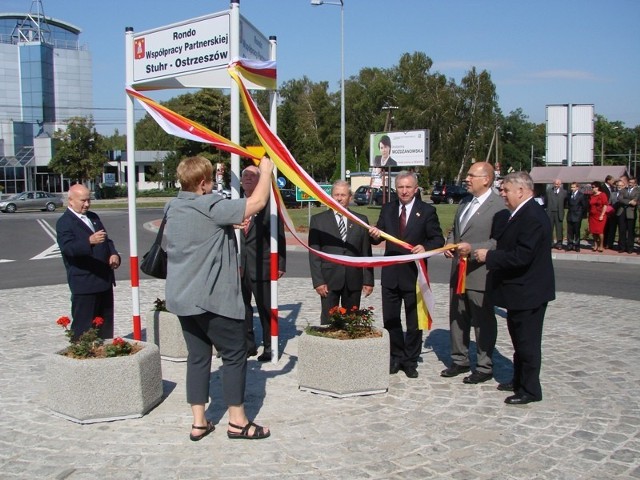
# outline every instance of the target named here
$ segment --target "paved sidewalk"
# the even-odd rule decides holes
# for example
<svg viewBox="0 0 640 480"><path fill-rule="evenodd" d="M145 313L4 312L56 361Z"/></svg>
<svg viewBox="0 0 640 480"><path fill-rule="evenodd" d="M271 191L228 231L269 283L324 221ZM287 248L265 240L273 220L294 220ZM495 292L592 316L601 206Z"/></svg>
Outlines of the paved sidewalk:
<svg viewBox="0 0 640 480"><path fill-rule="evenodd" d="M637 366L640 343L638 324L639 301L625 301L603 297L560 293L548 310L543 342L543 402L517 407L504 405L505 393L496 390L496 382L510 379L512 350L504 322L499 320L495 380L479 385L462 385L461 378L445 379L438 376L449 356L447 285L433 285L437 301L434 328L426 334L418 379L411 380L401 373L391 377L389 393L364 397L337 399L298 391L296 371L298 336L308 323L318 324L319 302L308 280L284 278L280 284L281 357L277 365L249 361L247 408L249 415L272 428L272 437L261 442L229 441L225 435L226 415L219 402L221 386L218 360L214 360L212 393L214 401L207 414L218 425L217 431L199 443L189 442L190 411L185 401L185 363L162 362L165 395L161 404L140 419L80 426L49 414L43 406L44 382L42 372L48 356L65 345L66 339L54 320L70 311L67 285L3 291L2 321L0 325L0 476L4 479L264 479L524 479L607 479L640 478L640 371ZM116 288L116 334L130 334L130 291L123 282ZM164 281L143 279L140 291L143 311L148 311L156 297L163 297ZM380 318L380 285L364 305L376 306L376 317Z"/></svg>

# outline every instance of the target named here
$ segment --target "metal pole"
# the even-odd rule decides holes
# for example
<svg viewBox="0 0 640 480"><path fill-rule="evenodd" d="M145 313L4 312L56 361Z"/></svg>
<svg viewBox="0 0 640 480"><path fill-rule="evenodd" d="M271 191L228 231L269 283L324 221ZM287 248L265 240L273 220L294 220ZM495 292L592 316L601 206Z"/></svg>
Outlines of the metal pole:
<svg viewBox="0 0 640 480"><path fill-rule="evenodd" d="M340 0L341 10L341 151L340 178L344 181L346 178L346 129L345 106L345 83L344 60L344 1Z"/></svg>
<svg viewBox="0 0 640 480"><path fill-rule="evenodd" d="M127 177L129 231L130 253L130 270L132 294L132 304L133 336L134 340L141 340L141 320L139 296L139 268L137 246L137 225L136 202L135 141L134 134L135 130L134 99L126 94L126 125ZM134 47L133 38L134 32L132 27L126 27L125 31L126 85L130 87L133 82L133 51Z"/></svg>
<svg viewBox="0 0 640 480"><path fill-rule="evenodd" d="M278 212L273 188L270 188L270 210L270 305L271 309L270 313L271 349L272 354L271 359L271 363L276 364L279 358L279 341L278 343L279 330L278 279L279 263ZM273 132L277 132L277 90L270 91L270 125ZM276 36L269 36L270 48L270 60L276 60L277 44ZM273 176L277 179L277 170L274 166ZM281 240L286 242L286 238Z"/></svg>

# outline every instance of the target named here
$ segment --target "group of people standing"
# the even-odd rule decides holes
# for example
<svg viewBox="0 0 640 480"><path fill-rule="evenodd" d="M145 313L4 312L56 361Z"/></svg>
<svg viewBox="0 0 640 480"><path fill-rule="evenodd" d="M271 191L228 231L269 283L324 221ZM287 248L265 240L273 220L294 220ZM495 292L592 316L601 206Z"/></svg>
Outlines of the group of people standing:
<svg viewBox="0 0 640 480"><path fill-rule="evenodd" d="M183 159L176 170L182 190L165 206L168 263L166 285L166 308L178 316L188 350L186 381L187 400L194 416L189 438L197 442L215 430L215 424L206 418L213 347L221 358L223 395L228 411L227 436L231 439L263 439L270 436L270 430L251 421L244 410L247 358L257 354L251 298L255 299L263 331L261 362L271 360L268 200L274 164L265 156L257 166L247 167L242 174L243 198L228 201L213 193L215 171L210 161L202 156ZM440 373L444 377L453 377L470 371L469 347L471 327L475 334L478 356L476 370L464 378L464 384L479 384L493 378L492 358L497 332L494 305L507 309L507 323L514 347L514 371L512 381L498 385L498 389L513 392L504 402L517 405L541 400L540 374L542 326L547 303L555 298L549 218L533 197L533 183L527 173L511 173L504 178L499 196L492 189L495 174L489 163L479 162L472 165L465 178L471 198L459 205L447 243L453 245L445 255L452 260L450 300L451 365ZM72 292L73 330L78 335L90 328L95 315L105 316L104 338L113 335L113 270L120 265L120 258L97 215L89 211L89 191L78 184L69 191L69 209L57 223L58 237ZM410 253L417 254L442 247L446 243L435 208L416 195L418 184L416 174L402 170L396 177L397 199L383 205L376 226L364 229L331 210L312 216L308 241L312 248L333 254L353 256L371 256L371 245L381 244L383 231L413 246ZM383 266L381 274L383 324L390 337L390 375L403 371L408 378L416 379L424 335L418 325L417 268L414 262ZM328 323L328 310L334 306L359 307L362 295L369 296L374 288L373 269L342 266L309 254L312 283L321 300L321 323ZM352 196L348 182L336 181L330 195L347 209ZM282 226L278 224L279 254L278 276L284 275L286 248ZM466 262L467 282L464 292L455 288L462 259ZM407 255L404 248L386 241L385 256ZM242 256L238 256L236 233L239 229ZM357 216L368 224L367 216ZM405 328L401 320L404 306Z"/></svg>
<svg viewBox="0 0 640 480"><path fill-rule="evenodd" d="M504 178L500 195L493 191L495 172L490 164L479 161L470 167L466 177L467 189L473 196L459 205L447 243L454 245L445 255L452 260L450 299L451 365L441 372L441 376L451 378L470 371L469 345L471 328L474 329L478 354L476 370L463 378L464 384L478 384L494 378L492 358L498 330L493 306L507 308L507 323L514 347L514 372L512 380L498 385L499 390L512 392L504 401L512 405L520 405L543 399L540 379L542 326L548 302L555 298L554 276L550 249L551 229L549 219L540 205L533 200L533 182L526 172L513 173ZM380 244L383 231L412 245L411 253L416 254L442 247L445 242L435 208L416 197L417 179L414 173L402 171L396 177L397 199L383 206L376 226L369 229L368 236L347 223L347 235L341 235L345 219L331 210L312 217L309 236L311 247L325 252L356 256L370 255L370 244ZM423 344L422 331L418 326L416 287L417 266L412 262L383 267L381 273L383 325L390 335L390 375L402 371L411 379L419 377L417 369ZM310 253L309 258L314 288L322 298L321 324L326 321L328 309L340 303L343 307L359 306L360 290L367 296L374 285L372 272L354 267L337 266ZM346 182L335 182L331 195L344 206L348 205L349 191ZM408 254L405 249L391 242L385 242L385 256ZM457 288L461 259L466 262L466 289L461 292ZM403 331L401 311L404 304L405 326Z"/></svg>
<svg viewBox="0 0 640 480"><path fill-rule="evenodd" d="M559 178L555 180L553 186L548 189L545 196L545 204L555 235L553 242L554 248L563 249L563 222L566 207L567 213L567 241L566 250L580 252L581 244L581 225L583 218L588 218L588 229L593 238L592 251L603 252L605 248L624 253L634 253L635 227L638 215L638 204L640 200L640 192L635 179L623 176L616 180L609 174L603 182L595 181L591 183L591 194L582 193L579 183L573 181L570 185L570 192L565 191ZM618 242L614 241L618 230Z"/></svg>

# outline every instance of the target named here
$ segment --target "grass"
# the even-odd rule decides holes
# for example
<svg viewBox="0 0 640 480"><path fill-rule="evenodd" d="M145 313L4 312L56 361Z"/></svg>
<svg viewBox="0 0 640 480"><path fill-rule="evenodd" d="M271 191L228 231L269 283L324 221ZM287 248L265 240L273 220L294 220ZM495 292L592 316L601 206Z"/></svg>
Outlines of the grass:
<svg viewBox="0 0 640 480"><path fill-rule="evenodd" d="M308 229L310 216L326 210L325 207L306 207L295 209L288 209L289 214L298 231L307 231ZM457 205L440 204L435 206L442 230L445 237L451 228L457 207ZM381 207L377 206L351 206L350 209L356 212L367 216L370 224L375 225L378 219L380 213Z"/></svg>

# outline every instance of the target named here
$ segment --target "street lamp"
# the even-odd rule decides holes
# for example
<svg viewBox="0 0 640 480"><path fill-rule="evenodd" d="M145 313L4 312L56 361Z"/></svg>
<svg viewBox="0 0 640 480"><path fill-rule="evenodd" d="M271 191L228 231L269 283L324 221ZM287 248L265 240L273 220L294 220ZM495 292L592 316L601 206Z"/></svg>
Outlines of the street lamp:
<svg viewBox="0 0 640 480"><path fill-rule="evenodd" d="M344 63L344 1L342 0L335 2L320 0L311 0L311 6L332 5L341 6L341 129L340 166L340 178L345 181L346 177L346 158L345 154L346 150L346 140L345 135L346 131L345 110Z"/></svg>

